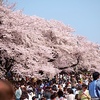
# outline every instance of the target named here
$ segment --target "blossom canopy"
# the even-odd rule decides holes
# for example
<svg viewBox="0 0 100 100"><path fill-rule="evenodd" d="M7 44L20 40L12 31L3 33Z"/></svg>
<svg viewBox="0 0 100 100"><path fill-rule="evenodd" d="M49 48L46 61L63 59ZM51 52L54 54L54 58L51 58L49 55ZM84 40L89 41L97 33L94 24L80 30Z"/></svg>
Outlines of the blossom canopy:
<svg viewBox="0 0 100 100"><path fill-rule="evenodd" d="M4 6L0 6L0 71L0 75L2 75L1 72L12 70L12 71L21 75L35 77L39 78L46 77L48 74L48 77L52 77L58 73L63 70L66 71L70 70L75 71L87 69L88 70L96 70L100 71L100 46L97 44L93 43L89 41L84 37L76 35L73 34L74 30L74 29L69 26L65 25L61 22L54 20L48 20L35 16L29 16L25 15L20 11L13 11ZM41 73L42 70L42 75Z"/></svg>

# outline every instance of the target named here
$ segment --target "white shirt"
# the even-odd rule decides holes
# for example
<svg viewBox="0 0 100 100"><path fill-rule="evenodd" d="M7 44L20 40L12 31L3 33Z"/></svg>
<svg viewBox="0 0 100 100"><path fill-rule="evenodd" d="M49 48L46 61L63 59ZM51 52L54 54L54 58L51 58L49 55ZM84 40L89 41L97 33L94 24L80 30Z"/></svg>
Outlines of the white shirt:
<svg viewBox="0 0 100 100"><path fill-rule="evenodd" d="M68 94L66 98L68 99L66 100L75 100L75 95L74 94L70 94L69 95Z"/></svg>

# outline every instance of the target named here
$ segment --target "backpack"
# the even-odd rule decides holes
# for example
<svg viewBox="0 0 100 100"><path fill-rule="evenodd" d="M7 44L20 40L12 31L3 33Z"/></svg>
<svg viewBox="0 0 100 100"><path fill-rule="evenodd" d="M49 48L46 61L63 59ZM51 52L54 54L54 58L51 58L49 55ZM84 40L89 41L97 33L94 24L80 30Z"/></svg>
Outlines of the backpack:
<svg viewBox="0 0 100 100"><path fill-rule="evenodd" d="M96 93L99 98L100 98L100 79L96 81Z"/></svg>

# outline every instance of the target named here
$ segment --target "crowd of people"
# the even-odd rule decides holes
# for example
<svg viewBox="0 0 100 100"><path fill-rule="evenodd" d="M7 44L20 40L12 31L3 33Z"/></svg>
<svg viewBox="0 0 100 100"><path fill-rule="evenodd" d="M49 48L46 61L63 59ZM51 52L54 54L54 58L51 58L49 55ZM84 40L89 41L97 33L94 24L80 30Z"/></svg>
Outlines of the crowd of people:
<svg viewBox="0 0 100 100"><path fill-rule="evenodd" d="M86 75L80 74L69 74L59 75L55 76L52 80L46 79L42 80L38 80L30 78L29 78L26 80L20 77L18 78L19 77L14 77L14 79L12 83L13 85L10 84L9 81L0 79L0 100L100 100L100 73L96 72L94 72L93 75L89 74L84 74ZM15 79L17 78L17 80Z"/></svg>

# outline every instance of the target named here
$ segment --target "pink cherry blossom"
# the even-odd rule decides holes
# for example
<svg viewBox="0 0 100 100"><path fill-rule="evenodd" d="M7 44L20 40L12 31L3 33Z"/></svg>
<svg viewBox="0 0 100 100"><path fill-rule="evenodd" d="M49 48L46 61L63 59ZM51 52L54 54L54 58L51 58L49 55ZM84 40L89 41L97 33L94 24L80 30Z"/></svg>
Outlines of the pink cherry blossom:
<svg viewBox="0 0 100 100"><path fill-rule="evenodd" d="M5 53L0 55L1 58L4 59L4 65L5 63L5 58L6 56L14 59L14 63L11 69L14 72L24 76L28 76L40 78L44 78L48 73L48 77L52 78L52 77L58 73L63 69L63 70L67 71L67 69L73 71L74 68L92 70L92 69L100 71L100 45L93 43L89 41L84 37L76 35L73 34L74 30L74 29L69 26L64 24L61 22L54 20L48 20L35 16L29 16L25 15L20 11L13 11L6 7L2 6L0 6L0 51L5 49L6 53L5 57L4 56ZM1 75L1 72L4 72L1 68L5 68L1 64L0 66L0 75L2 76L3 74ZM42 70L44 75L40 75L39 71Z"/></svg>

